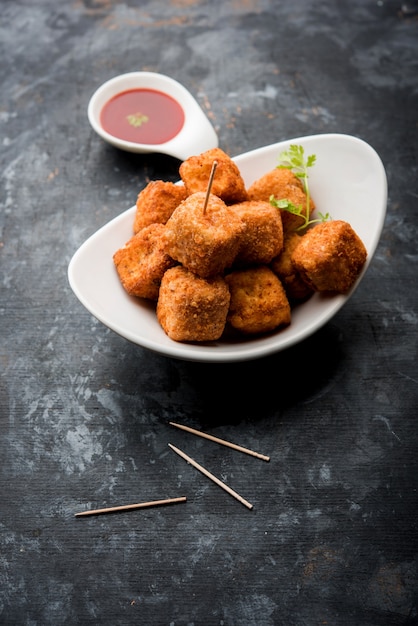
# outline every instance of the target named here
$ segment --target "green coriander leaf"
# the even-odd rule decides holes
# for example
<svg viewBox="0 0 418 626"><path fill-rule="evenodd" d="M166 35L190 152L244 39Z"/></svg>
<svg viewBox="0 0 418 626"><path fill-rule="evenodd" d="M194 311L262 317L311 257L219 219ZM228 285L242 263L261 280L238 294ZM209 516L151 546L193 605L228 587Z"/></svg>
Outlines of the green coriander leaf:
<svg viewBox="0 0 418 626"><path fill-rule="evenodd" d="M270 203L277 208L285 210L292 213L296 215L302 215L302 205L295 206L293 203L286 199L277 199L272 196L270 198Z"/></svg>
<svg viewBox="0 0 418 626"><path fill-rule="evenodd" d="M320 214L318 219L310 219L310 193L308 181L308 168L313 167L316 161L316 154L309 155L305 160L305 152L302 145L291 144L288 150L282 151L279 156L279 163L277 166L278 169L288 169L292 171L297 178L301 180L303 185L306 196L306 216L302 212L303 209L301 205L297 207L287 199L277 199L272 196L270 198L270 203L277 208L288 211L296 215L299 215L304 218L304 222L297 230L305 229L310 224L330 219L329 213L325 215Z"/></svg>
<svg viewBox="0 0 418 626"><path fill-rule="evenodd" d="M310 155L307 160L307 167L311 167L315 164L316 160L316 155Z"/></svg>
<svg viewBox="0 0 418 626"><path fill-rule="evenodd" d="M323 214L319 212L318 214L321 219L322 222L328 221L330 219L330 215L328 211L326 214Z"/></svg>

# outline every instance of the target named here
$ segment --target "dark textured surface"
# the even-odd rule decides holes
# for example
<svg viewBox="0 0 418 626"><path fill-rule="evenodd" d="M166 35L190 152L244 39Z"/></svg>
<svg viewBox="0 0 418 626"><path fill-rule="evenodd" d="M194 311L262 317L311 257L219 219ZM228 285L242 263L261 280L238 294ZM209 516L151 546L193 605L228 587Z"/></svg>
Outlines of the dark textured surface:
<svg viewBox="0 0 418 626"><path fill-rule="evenodd" d="M0 623L7 625L52 626L75 624L197 626L340 626L410 625L418 623L418 451L417 282L418 164L418 4L389 1L273 0L211 1L13 0L0 3L1 248ZM295 348L270 358L244 364L207 366L166 359L128 343L94 320L75 298L67 282L67 263L80 244L102 224L134 204L138 192L150 178L177 179L178 162L168 157L124 154L103 143L89 127L85 111L92 92L115 74L143 69L167 73L190 88L217 128L221 147L232 155L284 139L322 132L349 133L368 141L383 158L389 185L388 213L381 242L367 276L346 307L321 331ZM73 517L81 509L187 495L186 505L83 519ZM167 427L168 419L186 423L272 456L268 464ZM168 441L184 449L254 504L250 512L171 452Z"/></svg>

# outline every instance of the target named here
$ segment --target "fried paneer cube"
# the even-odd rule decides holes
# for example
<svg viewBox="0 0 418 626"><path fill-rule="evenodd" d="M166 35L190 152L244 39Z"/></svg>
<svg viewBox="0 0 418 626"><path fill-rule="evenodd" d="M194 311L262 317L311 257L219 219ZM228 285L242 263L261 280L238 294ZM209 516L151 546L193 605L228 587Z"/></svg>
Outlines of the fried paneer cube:
<svg viewBox="0 0 418 626"><path fill-rule="evenodd" d="M215 160L217 164L210 192L219 197L227 204L237 203L248 199L245 184L238 167L235 163L224 151L219 148L213 148L196 156L192 156L181 163L179 170L180 176L187 190L189 195L198 192L206 192L213 164Z"/></svg>
<svg viewBox="0 0 418 626"><path fill-rule="evenodd" d="M313 290L302 278L292 262L292 254L303 236L294 231L289 231L284 234L283 244L283 248L280 254L272 260L270 267L279 278L284 286L287 296L291 302L295 302L305 300L313 293Z"/></svg>
<svg viewBox="0 0 418 626"><path fill-rule="evenodd" d="M168 181L156 180L149 183L138 195L136 203L136 210L133 229L135 234L143 228L153 223L160 223L165 224L178 204L188 196L184 185L177 185Z"/></svg>
<svg viewBox="0 0 418 626"><path fill-rule="evenodd" d="M278 200L286 199L294 205L301 208L301 214L306 216L307 198L301 180L289 169L275 168L256 180L248 189L249 200L265 200L267 203L272 195ZM294 230L303 225L304 221L302 217L280 208L282 217L283 227L284 231ZM311 197L310 200L310 214L314 210L315 205Z"/></svg>
<svg viewBox="0 0 418 626"><path fill-rule="evenodd" d="M351 289L359 275L367 258L367 251L362 241L350 224L342 220L322 222L314 226L302 237L292 254L292 261L296 269L302 277L315 291L345 293Z"/></svg>
<svg viewBox="0 0 418 626"><path fill-rule="evenodd" d="M230 297L228 286L222 276L206 279L199 277L182 266L178 266L168 270L164 275L161 284L157 306L157 317L160 324L167 335L175 341L194 342L214 341L220 338L224 330L229 307Z"/></svg>
<svg viewBox="0 0 418 626"><path fill-rule="evenodd" d="M242 266L256 264L268 264L281 252L283 245L283 231L281 215L278 209L263 201L247 201L230 206L241 219L245 226L244 232L242 236L240 250L233 265Z"/></svg>
<svg viewBox="0 0 418 626"><path fill-rule="evenodd" d="M164 235L166 226L162 224L151 224L132 237L123 247L116 251L113 257L114 263L122 285L129 295L140 297L157 301L161 280L165 272L177 263L166 253L166 244Z"/></svg>
<svg viewBox="0 0 418 626"><path fill-rule="evenodd" d="M239 250L241 237L245 227L238 215L218 197L210 194L205 212L204 209L206 193L196 192L183 201L175 210L166 225L167 245L168 254L185 267L202 277L208 277L220 274L232 264Z"/></svg>
<svg viewBox="0 0 418 626"><path fill-rule="evenodd" d="M231 326L246 335L263 333L271 331L279 327L288 325L291 321L291 308L283 286L279 279L269 267L260 265L256 267L234 271L224 277L230 289L231 299L227 320Z"/></svg>

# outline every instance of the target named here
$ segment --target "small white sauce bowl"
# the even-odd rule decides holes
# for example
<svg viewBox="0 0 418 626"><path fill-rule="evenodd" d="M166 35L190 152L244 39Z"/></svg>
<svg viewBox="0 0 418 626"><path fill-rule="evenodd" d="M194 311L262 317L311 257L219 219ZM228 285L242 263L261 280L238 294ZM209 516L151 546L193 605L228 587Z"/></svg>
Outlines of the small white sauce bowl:
<svg viewBox="0 0 418 626"><path fill-rule="evenodd" d="M140 153L156 152L170 155L180 160L185 160L189 157L218 146L218 137L212 125L195 99L184 86L172 78L162 74L151 72L132 72L116 76L99 87L90 99L87 112L89 121L95 132L104 140L115 147L129 152ZM168 95L178 102L184 111L185 119L183 127L175 137L164 143L158 144L142 144L124 140L110 134L103 127L100 120L102 109L111 98L125 91L142 88L156 90Z"/></svg>

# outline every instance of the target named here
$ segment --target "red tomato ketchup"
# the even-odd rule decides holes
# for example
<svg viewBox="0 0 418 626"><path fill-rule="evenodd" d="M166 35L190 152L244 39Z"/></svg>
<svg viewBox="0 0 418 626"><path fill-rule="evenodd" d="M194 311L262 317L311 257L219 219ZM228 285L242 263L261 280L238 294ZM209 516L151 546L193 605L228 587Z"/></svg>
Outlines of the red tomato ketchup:
<svg viewBox="0 0 418 626"><path fill-rule="evenodd" d="M185 118L184 112L179 103L170 96L160 91L145 88L124 91L111 98L102 108L100 118L101 124L104 130L117 138L136 143L149 144L161 144L173 139L183 127Z"/></svg>

